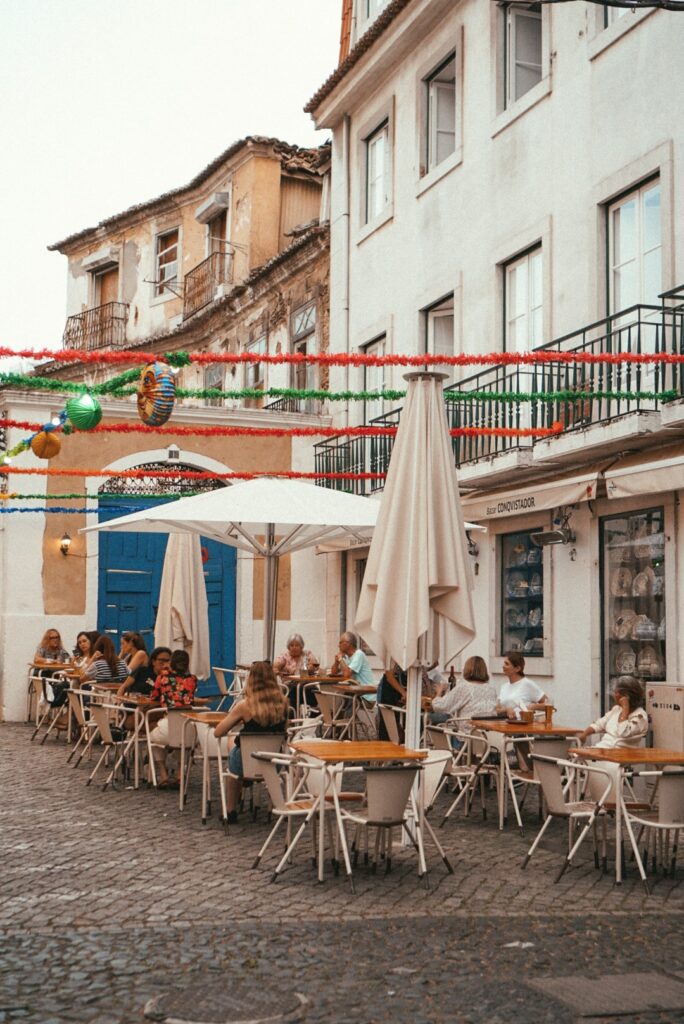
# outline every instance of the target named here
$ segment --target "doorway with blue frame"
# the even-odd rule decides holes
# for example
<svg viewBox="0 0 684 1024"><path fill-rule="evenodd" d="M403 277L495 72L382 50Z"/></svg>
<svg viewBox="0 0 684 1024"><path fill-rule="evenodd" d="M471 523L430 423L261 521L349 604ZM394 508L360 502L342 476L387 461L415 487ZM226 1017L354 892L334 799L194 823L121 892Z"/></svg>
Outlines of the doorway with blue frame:
<svg viewBox="0 0 684 1024"><path fill-rule="evenodd" d="M168 534L101 532L99 536L98 586L98 630L110 636L117 647L122 633L128 630L137 631L144 637L149 652L154 645L154 629ZM210 665L233 667L236 654L236 549L201 537L203 565L209 610ZM171 493L183 496L216 486L216 481L191 481L192 491L181 477L172 480L147 477L140 479L112 479L100 488L99 515L100 523L167 500L158 496L160 483L166 496ZM199 683L198 694L216 692L217 685L212 673L210 679ZM151 464L140 469L168 468L168 464ZM193 470L197 467L175 465L178 470Z"/></svg>

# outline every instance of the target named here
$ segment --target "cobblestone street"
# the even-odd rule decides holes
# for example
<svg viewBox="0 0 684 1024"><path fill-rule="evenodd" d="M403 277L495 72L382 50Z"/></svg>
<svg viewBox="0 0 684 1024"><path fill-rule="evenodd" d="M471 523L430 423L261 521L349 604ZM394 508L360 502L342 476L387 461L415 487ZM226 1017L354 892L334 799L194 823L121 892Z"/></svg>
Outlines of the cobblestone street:
<svg viewBox="0 0 684 1024"><path fill-rule="evenodd" d="M684 981L681 928L683 864L674 881L654 878L653 895L646 897L632 864L621 888L595 871L589 843L559 885L552 884L563 850L564 828L559 824L524 874L519 865L536 829L536 799L531 797L525 838L513 828L498 833L491 795L489 820L453 818L440 832L456 872L449 877L430 847L430 892L421 888L411 851L401 851L389 876L357 867L355 897L344 877L328 875L322 887L315 881L305 846L278 884L270 884L270 850L265 869L251 870L251 862L267 831L265 819L254 824L247 815L225 836L215 816L203 827L199 815L199 767L195 768L189 804L181 815L174 792L86 789L84 766L71 771L64 742L30 745L27 726L0 726L2 897L0 908L0 1022L118 1024L142 1021L146 1001L184 989L281 994L285 1004L298 992L306 1002L301 1019L314 1022L565 1021L579 1020L577 1009L545 992L543 980L635 973L654 976L663 986ZM636 1004L611 1020L684 1021L684 1008L647 1011ZM599 1012L583 1013L595 1021L604 1019Z"/></svg>

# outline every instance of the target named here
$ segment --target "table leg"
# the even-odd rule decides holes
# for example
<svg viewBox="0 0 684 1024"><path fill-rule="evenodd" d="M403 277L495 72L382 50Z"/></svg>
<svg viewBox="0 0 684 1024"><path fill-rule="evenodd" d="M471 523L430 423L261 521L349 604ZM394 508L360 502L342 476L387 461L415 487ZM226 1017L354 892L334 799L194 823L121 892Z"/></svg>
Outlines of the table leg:
<svg viewBox="0 0 684 1024"><path fill-rule="evenodd" d="M185 750L186 728L189 719L184 719L181 734L181 751L180 755L179 780L179 809L181 812L184 808L185 770Z"/></svg>
<svg viewBox="0 0 684 1024"><path fill-rule="evenodd" d="M617 885L622 884L622 815L623 793L623 772L620 766L615 783L616 792L615 807L616 835L615 833L616 853L615 876Z"/></svg>
<svg viewBox="0 0 684 1024"><path fill-rule="evenodd" d="M318 863L318 878L319 882L324 882L324 862L325 840L325 793L327 786L327 766L322 764L320 772L319 816L319 840Z"/></svg>

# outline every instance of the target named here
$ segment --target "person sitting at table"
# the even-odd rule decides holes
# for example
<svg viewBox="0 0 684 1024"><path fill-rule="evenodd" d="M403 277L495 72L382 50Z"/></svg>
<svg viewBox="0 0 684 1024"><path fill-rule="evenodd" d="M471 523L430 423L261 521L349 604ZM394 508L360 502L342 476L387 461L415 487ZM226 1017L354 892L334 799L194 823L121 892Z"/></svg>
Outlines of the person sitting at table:
<svg viewBox="0 0 684 1024"><path fill-rule="evenodd" d="M95 644L100 634L96 631L80 631L77 635L76 640L76 644L73 650L73 664L75 668L84 669L92 658Z"/></svg>
<svg viewBox="0 0 684 1024"><path fill-rule="evenodd" d="M309 650L305 648L305 644L301 634L293 633L287 638L286 651L276 657L273 663L274 673L286 676L305 676L309 670L317 670L319 666L319 659Z"/></svg>
<svg viewBox="0 0 684 1024"><path fill-rule="evenodd" d="M345 682L350 682L365 686L373 686L375 682L370 664L366 655L358 646L358 639L354 633L347 631L341 635L339 643L339 651L336 655L331 670L331 676L341 676ZM375 701L376 694L368 695L367 699Z"/></svg>
<svg viewBox="0 0 684 1024"><path fill-rule="evenodd" d="M615 704L608 713L598 719L576 737L580 746L584 744L589 736L596 734L601 737L595 746L602 748L634 748L642 746L648 730L648 718L645 709L645 694L641 682L633 676L625 675L616 679L612 696Z"/></svg>
<svg viewBox="0 0 684 1024"><path fill-rule="evenodd" d="M228 778L227 795L227 824L234 824L238 821L237 808L242 790L243 767L240 746L240 734L267 733L285 733L289 703L279 686L270 662L258 661L252 664L242 697L233 706L227 715L214 729L214 737L221 738L242 722L242 727L229 754L228 765L231 774Z"/></svg>
<svg viewBox="0 0 684 1024"><path fill-rule="evenodd" d="M71 663L72 659L71 655L64 649L59 631L53 628L46 630L36 651L33 660L35 666L53 671L57 670L56 666ZM42 671L43 675L48 674Z"/></svg>
<svg viewBox="0 0 684 1024"><path fill-rule="evenodd" d="M84 683L109 683L122 682L129 674L127 664L117 656L114 646L110 637L106 635L100 635L96 641L93 650L93 654L89 662L81 672L81 678Z"/></svg>
<svg viewBox="0 0 684 1024"><path fill-rule="evenodd" d="M506 712L509 718L514 718L519 710L534 710L536 705L544 704L547 700L546 694L536 683L525 675L525 659L519 652L509 651L505 656L503 663L502 670L507 679L500 690L496 710Z"/></svg>
<svg viewBox="0 0 684 1024"><path fill-rule="evenodd" d="M451 689L434 698L432 702L433 712L446 717L441 720L453 719L466 720L458 722L459 731L470 732L470 719L483 715L491 715L496 712L497 702L496 688L489 680L489 674L485 660L477 655L467 659L463 668L463 678Z"/></svg>
<svg viewBox="0 0 684 1024"><path fill-rule="evenodd" d="M378 703L394 707L405 706L406 698L407 674L393 659L389 668L385 670L378 686L377 697ZM382 714L378 717L378 739L385 741L390 739ZM398 722L400 736L403 730L403 725Z"/></svg>
<svg viewBox="0 0 684 1024"><path fill-rule="evenodd" d="M176 650L171 655L170 660L157 677L150 695L150 701L158 701L165 709L188 707L192 706L197 686L197 677L189 673L189 654L183 650ZM165 713L156 723L150 734L159 788L167 788L171 785L166 760L166 745L169 739L169 728L168 717ZM174 788L180 784L176 780Z"/></svg>
<svg viewBox="0 0 684 1024"><path fill-rule="evenodd" d="M122 634L119 657L126 663L128 670L128 675L117 692L117 696L122 696L128 692L149 695L154 684L154 680L149 678L151 672L150 659L147 653L145 642L141 634L133 631L127 631ZM158 677L164 665L154 673L154 678Z"/></svg>

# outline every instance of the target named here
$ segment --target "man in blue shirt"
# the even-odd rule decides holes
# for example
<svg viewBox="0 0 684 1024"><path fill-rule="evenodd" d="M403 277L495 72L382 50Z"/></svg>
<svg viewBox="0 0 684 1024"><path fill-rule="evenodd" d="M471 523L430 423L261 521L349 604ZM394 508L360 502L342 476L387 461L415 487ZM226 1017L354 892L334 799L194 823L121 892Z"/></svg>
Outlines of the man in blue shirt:
<svg viewBox="0 0 684 1024"><path fill-rule="evenodd" d="M346 680L365 686L375 685L375 680L368 659L363 651L358 648L358 641L356 635L350 632L346 632L341 635L339 643L339 652L336 656L331 671L331 675L341 675ZM375 699L372 695L368 699Z"/></svg>

